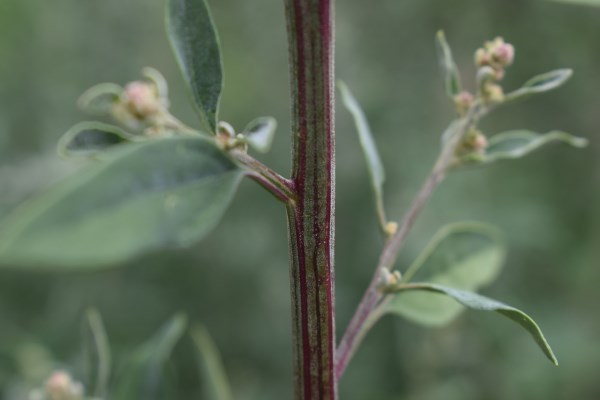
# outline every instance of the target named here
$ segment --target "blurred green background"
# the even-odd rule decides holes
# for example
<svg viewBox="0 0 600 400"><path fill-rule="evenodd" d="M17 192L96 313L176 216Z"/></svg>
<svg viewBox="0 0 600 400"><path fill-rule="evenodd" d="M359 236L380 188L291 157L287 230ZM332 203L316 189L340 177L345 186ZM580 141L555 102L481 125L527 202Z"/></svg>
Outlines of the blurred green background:
<svg viewBox="0 0 600 400"><path fill-rule="evenodd" d="M598 308L600 299L600 157L600 8L521 0L380 0L369 4L360 0L337 0L337 66L338 76L349 84L367 112L387 170L386 199L390 216L398 219L429 170L438 150L439 135L453 116L438 73L433 37L443 27L468 87L473 88L473 52L484 41L500 35L516 46L517 58L503 84L512 89L535 74L566 66L576 70L572 81L558 91L498 110L482 124L487 135L513 128L529 128L542 132L557 128L591 139L591 145L582 151L556 144L524 159L458 173L446 181L425 209L398 264L404 269L440 225L464 219L492 222L506 232L510 246L508 261L499 281L482 292L525 310L542 326L562 365L553 368L522 329L502 318L470 311L444 329L424 329L387 316L367 338L340 384L343 400L600 399L600 321ZM88 273L34 273L0 270L0 398L24 400L23 385L42 383L50 366L70 368L78 374L82 315L89 306L97 307L104 318L115 355L125 354L151 336L167 318L180 311L207 325L219 347L237 399L291 399L290 301L284 208L253 183L244 183L225 219L209 239L188 250L149 256L124 268ZM163 32L162 0L0 0L0 217L35 192L80 167L60 160L54 153L55 142L72 124L87 118L74 107L78 95L95 83L107 81L121 84L138 78L140 69L148 64L161 70L171 83L173 113L192 125L196 120ZM279 171L289 171L289 117L287 53L282 1L213 0L211 4L223 43L226 83L221 117L240 129L255 116L272 115L280 122L279 134L265 162ZM371 275L382 243L377 230L366 171L350 116L339 107L337 118L337 240L336 259L338 335L342 333ZM193 373L180 374L179 398L195 398Z"/></svg>

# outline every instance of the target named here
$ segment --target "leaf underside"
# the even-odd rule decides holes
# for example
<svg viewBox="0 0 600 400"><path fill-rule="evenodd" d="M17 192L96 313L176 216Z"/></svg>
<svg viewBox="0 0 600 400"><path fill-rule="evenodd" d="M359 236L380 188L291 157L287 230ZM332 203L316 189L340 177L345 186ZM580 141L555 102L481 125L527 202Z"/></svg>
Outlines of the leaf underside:
<svg viewBox="0 0 600 400"><path fill-rule="evenodd" d="M243 172L209 139L199 137L162 139L145 143L124 145L104 162L96 164L63 181L46 192L21 206L0 225L0 265L27 267L68 267L73 268L109 266L126 261L147 252L165 248L186 246L201 239L216 225L225 211L242 176Z"/></svg>
<svg viewBox="0 0 600 400"><path fill-rule="evenodd" d="M522 311L513 307L489 298L477 294L440 285L425 283L416 283L411 286L406 288L396 296L401 297L407 295L403 291L427 291L446 295L455 300L463 306L474 310L487 311L494 311L512 320L520 325L529 332L532 337L549 360L558 366L558 362L551 348L538 325L532 318ZM390 303L389 312L395 313L393 303Z"/></svg>

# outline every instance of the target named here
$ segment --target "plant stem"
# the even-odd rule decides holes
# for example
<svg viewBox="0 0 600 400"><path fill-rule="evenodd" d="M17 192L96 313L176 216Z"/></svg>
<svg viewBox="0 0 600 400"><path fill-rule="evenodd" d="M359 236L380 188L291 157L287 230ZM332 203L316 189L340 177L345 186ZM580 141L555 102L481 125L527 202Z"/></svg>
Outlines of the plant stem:
<svg viewBox="0 0 600 400"><path fill-rule="evenodd" d="M422 209L438 185L442 182L453 162L456 150L469 130L489 109L476 102L471 108L465 117L455 125L449 126L452 130L450 139L443 147L433 168L402 220L396 233L386 241L376 269L370 284L365 293L343 336L337 351L336 374L336 380L340 379L362 340L368 331L383 314L383 308L379 307L385 294L380 289L386 282L382 282L381 273L392 269L410 231Z"/></svg>
<svg viewBox="0 0 600 400"><path fill-rule="evenodd" d="M285 0L289 45L292 103L292 180L296 195L296 201L288 204L289 237L290 241L290 271L291 277L295 396L295 400L335 400L337 396L337 386L334 372L335 350L335 329L333 269L335 178L334 174L335 156L334 138L333 49L333 0Z"/></svg>

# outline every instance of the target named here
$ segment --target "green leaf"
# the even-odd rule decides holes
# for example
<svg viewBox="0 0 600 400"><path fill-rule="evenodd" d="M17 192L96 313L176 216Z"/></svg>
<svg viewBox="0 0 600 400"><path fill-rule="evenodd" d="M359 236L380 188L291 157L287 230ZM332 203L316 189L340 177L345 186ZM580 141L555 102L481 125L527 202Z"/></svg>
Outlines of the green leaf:
<svg viewBox="0 0 600 400"><path fill-rule="evenodd" d="M176 315L160 329L158 333L135 352L124 369L119 375L120 379L117 383L113 399L118 400L130 400L134 399L159 400L170 398L166 393L169 389L166 384L167 372L166 367L173 350L185 332L187 325L187 318L182 315Z"/></svg>
<svg viewBox="0 0 600 400"><path fill-rule="evenodd" d="M57 150L60 155L67 158L74 157L85 157L94 156L116 145L134 141L141 140L141 137L130 134L115 126L96 122L82 122L74 126L62 136L58 143Z"/></svg>
<svg viewBox="0 0 600 400"><path fill-rule="evenodd" d="M169 89L168 84L166 80L162 74L157 70L151 67L146 67L142 69L142 75L150 82L154 85L160 98L163 99L169 99Z"/></svg>
<svg viewBox="0 0 600 400"><path fill-rule="evenodd" d="M247 125L242 133L246 142L257 151L264 153L268 152L270 150L277 126L277 123L275 119L271 117L261 117L252 121Z"/></svg>
<svg viewBox="0 0 600 400"><path fill-rule="evenodd" d="M528 331L549 360L558 366L558 362L550 346L546 340L541 330L534 320L526 314L520 310L492 299L473 293L440 285L427 283L416 283L411 285L407 285L403 288L399 288L400 291L395 295L399 298L408 295L407 291L426 291L443 294L448 296L464 306L471 309L485 311L494 311L516 322ZM395 301L389 304L388 312L395 313Z"/></svg>
<svg viewBox="0 0 600 400"><path fill-rule="evenodd" d="M215 133L218 120L218 111L223 82L222 63L218 36L206 0L168 0L167 9L167 32L175 55L196 106L198 113L210 132Z"/></svg>
<svg viewBox="0 0 600 400"><path fill-rule="evenodd" d="M114 103L119 99L123 92L123 88L117 84L109 83L102 83L92 87L82 94L78 101L78 105L82 110L94 115L102 116L109 115Z"/></svg>
<svg viewBox="0 0 600 400"><path fill-rule="evenodd" d="M203 385L203 389L202 398L213 400L232 400L233 398L228 380L217 348L207 330L202 326L196 326L192 333L192 338L196 347Z"/></svg>
<svg viewBox="0 0 600 400"><path fill-rule="evenodd" d="M108 266L123 262L148 252L173 247L186 246L198 241L211 231L223 215L244 172L217 147L213 140L200 137L163 139L123 146L119 151L110 152L103 163L95 164L67 179L20 207L0 224L0 264L6 266L37 267L62 267L79 268Z"/></svg>
<svg viewBox="0 0 600 400"><path fill-rule="evenodd" d="M438 58L440 66L442 70L446 91L449 97L453 100L455 96L459 94L462 90L460 75L452 54L450 47L447 42L443 31L438 31L436 37L436 46L438 53Z"/></svg>
<svg viewBox="0 0 600 400"><path fill-rule="evenodd" d="M556 2L569 4L578 5L599 6L600 6L600 0L552 0L550 1Z"/></svg>
<svg viewBox="0 0 600 400"><path fill-rule="evenodd" d="M562 86L565 82L569 80L573 73L572 69L559 69L557 70L551 71L534 77L529 80L520 88L510 93L506 94L504 101L506 102L524 98L535 94L547 92Z"/></svg>
<svg viewBox="0 0 600 400"><path fill-rule="evenodd" d="M412 265L408 268L401 281L403 283L413 280L425 281L474 291L492 282L500 272L505 258L505 246L501 233L495 228L485 224L473 222L462 222L448 225L440 229ZM413 321L424 325L437 326L448 323L461 312L462 308L450 300L442 297L434 297L421 293L411 293L396 297L393 301L393 311Z"/></svg>
<svg viewBox="0 0 600 400"><path fill-rule="evenodd" d="M98 398L105 398L107 393L111 364L111 357L110 348L107 335L100 315L96 309L91 309L86 312L86 321L84 335L84 341L85 365L87 380L86 390Z"/></svg>
<svg viewBox="0 0 600 400"><path fill-rule="evenodd" d="M385 171L374 140L366 117L360 105L348 87L344 82L339 81L338 84L341 94L343 103L353 117L359 137L360 142L366 162L375 199L376 210L381 228L385 232L387 220L385 214L383 198L383 185L385 181Z"/></svg>
<svg viewBox="0 0 600 400"><path fill-rule="evenodd" d="M515 159L523 157L543 146L549 143L556 142L563 142L575 147L582 148L588 145L587 139L576 137L567 133L559 131L553 131L546 134L540 134L526 130L514 130L495 135L489 140L488 146L484 154L466 155L463 161L467 162L488 163L506 159Z"/></svg>

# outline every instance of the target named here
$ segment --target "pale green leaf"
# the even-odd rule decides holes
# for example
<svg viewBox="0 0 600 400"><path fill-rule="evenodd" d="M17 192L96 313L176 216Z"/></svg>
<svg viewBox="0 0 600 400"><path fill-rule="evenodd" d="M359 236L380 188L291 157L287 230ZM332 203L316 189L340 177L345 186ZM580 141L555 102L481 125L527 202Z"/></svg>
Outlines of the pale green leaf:
<svg viewBox="0 0 600 400"><path fill-rule="evenodd" d="M497 301L477 294L436 284L426 283L417 283L407 285L400 290L395 296L399 299L409 294L413 291L426 291L443 294L448 296L467 308L484 311L494 311L516 322L528 331L549 360L558 365L557 359L539 327L533 319L520 310ZM391 302L388 306L388 312L395 313L396 302Z"/></svg>
<svg viewBox="0 0 600 400"><path fill-rule="evenodd" d="M385 215L383 197L383 185L385 181L385 171L380 157L366 117L360 105L348 87L344 82L338 81L343 103L353 117L367 166L372 187L375 199L376 210L382 230L385 231L385 226L387 222Z"/></svg>
<svg viewBox="0 0 600 400"><path fill-rule="evenodd" d="M233 398L227 376L225 372L219 352L208 332L203 326L197 326L192 332L192 338L197 349L198 359L201 374L203 399L218 400L232 400Z"/></svg>
<svg viewBox="0 0 600 400"><path fill-rule="evenodd" d="M547 92L562 86L565 82L569 80L573 73L572 69L560 69L552 71L533 77L520 88L505 95L505 102L521 99L535 94Z"/></svg>
<svg viewBox="0 0 600 400"><path fill-rule="evenodd" d="M274 137L277 126L277 123L275 119L271 117L261 117L252 121L247 125L242 133L244 139L251 147L260 152L265 153L270 150Z"/></svg>
<svg viewBox="0 0 600 400"><path fill-rule="evenodd" d="M447 42L443 31L438 31L436 37L436 46L438 53L438 59L442 72L447 95L452 99L462 91L460 75L452 54L450 47Z"/></svg>
<svg viewBox="0 0 600 400"><path fill-rule="evenodd" d="M514 130L494 135L490 140L484 154L466 155L463 161L467 162L484 163L490 163L501 160L508 159L515 159L523 157L543 146L549 143L556 142L562 142L578 148L584 148L588 143L587 139L577 137L561 131L554 131L544 134L540 134L526 130Z"/></svg>
<svg viewBox="0 0 600 400"><path fill-rule="evenodd" d="M424 281L474 291L492 282L498 275L502 267L505 256L505 246L501 233L495 228L485 224L473 222L463 222L448 225L439 230L424 250L406 272L402 278L401 282L409 282L413 280ZM448 323L461 312L461 307L451 300L443 297L434 297L421 293L411 293L396 297L393 301L393 308L395 312L415 322L427 325L439 326Z"/></svg>
<svg viewBox="0 0 600 400"><path fill-rule="evenodd" d="M86 312L86 321L84 329L84 339L85 367L87 379L87 383L86 388L88 393L92 394L98 398L105 398L107 392L111 366L111 353L107 335L100 315L96 309L91 309Z"/></svg>
<svg viewBox="0 0 600 400"><path fill-rule="evenodd" d="M57 145L57 150L60 155L67 158L74 157L85 157L94 156L116 145L134 141L142 140L141 137L133 135L124 131L118 127L97 122L82 122L75 125L62 136Z"/></svg>
<svg viewBox="0 0 600 400"><path fill-rule="evenodd" d="M150 67L145 67L142 71L142 75L155 86L159 96L162 99L169 99L169 89L168 84L164 76L159 71L154 68Z"/></svg>
<svg viewBox="0 0 600 400"><path fill-rule="evenodd" d="M209 8L206 0L168 0L167 9L167 32L175 55L202 121L206 124L210 132L215 133L218 120L218 110L223 84L223 74L219 40Z"/></svg>
<svg viewBox="0 0 600 400"><path fill-rule="evenodd" d="M119 375L114 395L110 399L121 400L143 399L148 400L160 400L170 398L168 385L166 384L167 378L167 372L166 367L174 348L185 332L187 325L187 318L182 315L176 315L162 327L157 334L135 351L131 358Z"/></svg>
<svg viewBox="0 0 600 400"><path fill-rule="evenodd" d="M92 87L82 94L78 101L78 105L82 110L94 115L102 116L109 115L114 104L121 96L124 90L121 86L113 83L102 83Z"/></svg>
<svg viewBox="0 0 600 400"><path fill-rule="evenodd" d="M109 266L129 260L145 253L171 247L187 246L201 239L217 224L227 207L244 172L210 139L188 137L163 139L137 144L130 144L108 154L104 162L90 166L23 205L0 223L0 264L4 266L39 267L62 267L79 268Z"/></svg>

